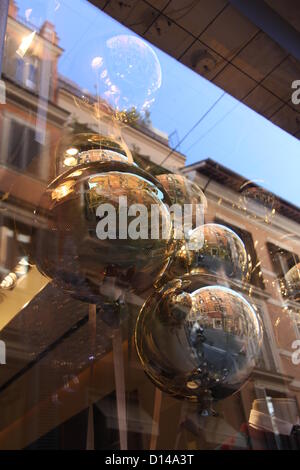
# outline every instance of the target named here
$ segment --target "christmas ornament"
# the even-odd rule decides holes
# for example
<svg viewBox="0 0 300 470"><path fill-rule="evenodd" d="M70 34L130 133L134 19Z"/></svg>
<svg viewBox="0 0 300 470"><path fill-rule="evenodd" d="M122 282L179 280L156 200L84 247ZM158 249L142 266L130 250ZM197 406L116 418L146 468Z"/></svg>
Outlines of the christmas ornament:
<svg viewBox="0 0 300 470"><path fill-rule="evenodd" d="M217 224L206 224L195 229L191 234L189 246L196 249L190 249L189 254L190 258L189 265L191 274L199 274L203 272L209 274L223 274L227 277L243 281L248 279L251 267L251 263L246 251L244 244L237 234L232 230L227 227ZM203 242L203 246L198 250L199 240Z"/></svg>
<svg viewBox="0 0 300 470"><path fill-rule="evenodd" d="M275 196L269 191L259 186L255 180L250 180L252 181L247 181L241 185L240 190L240 195L239 199L238 208L242 210L245 216L262 223L270 224L276 213L277 208L277 204Z"/></svg>
<svg viewBox="0 0 300 470"><path fill-rule="evenodd" d="M141 310L136 324L135 339L138 354L145 372L158 388L177 398L198 402L206 407L210 401L222 399L236 392L245 383L258 360L262 339L261 324L254 309L240 294L226 287L209 285L206 276L189 275L172 281L150 296Z"/></svg>
<svg viewBox="0 0 300 470"><path fill-rule="evenodd" d="M177 203L181 205L188 204L202 204L205 210L207 203L206 198L203 192L197 184L183 176L178 174L171 174L166 174L158 175L157 178L161 183L165 189L168 193L170 197L172 204Z"/></svg>
<svg viewBox="0 0 300 470"><path fill-rule="evenodd" d="M78 83L82 91L81 95L74 97L75 103L82 107L88 107L99 116L105 108L111 112L117 121L127 123L134 123L147 119L149 109L153 104L162 82L162 73L160 63L156 54L149 44L139 37L132 35L120 34L122 35L108 36L98 35L90 37L86 44L84 57L80 56L71 62L72 74L78 78ZM99 99L94 99L95 94Z"/></svg>
<svg viewBox="0 0 300 470"><path fill-rule="evenodd" d="M300 302L300 263L299 263L294 266L285 274L284 279L284 286L282 290L283 292L284 297L287 297L288 299Z"/></svg>
<svg viewBox="0 0 300 470"><path fill-rule="evenodd" d="M98 161L102 162L107 161L117 161L136 165L132 161L130 152L124 141L115 137L108 136L92 133L81 133L76 135L72 134L64 136L59 143L56 153L56 177L72 167L74 168L80 164Z"/></svg>
<svg viewBox="0 0 300 470"><path fill-rule="evenodd" d="M99 303L103 296L117 302L126 289L139 293L148 289L164 270L171 254L173 241L173 231L170 216L166 205L170 202L166 193L158 181L147 173L133 165L116 161L96 162L80 164L66 171L52 182L45 193L36 212L37 217L44 216L45 221L44 226L39 226L35 234L35 260L39 270L72 296L91 303ZM158 215L157 219L160 236L156 239L152 237L151 210L153 205L156 209ZM145 217L140 221L136 216L140 211ZM164 238L161 234L164 226Z"/></svg>
<svg viewBox="0 0 300 470"><path fill-rule="evenodd" d="M250 255L248 255L243 242L234 231L222 225L209 223L196 228L190 234L189 241L183 244L177 252L167 272L169 279L176 276L180 276L186 273L197 274L208 274L235 279L241 281L248 281L252 266Z"/></svg>
<svg viewBox="0 0 300 470"><path fill-rule="evenodd" d="M173 209L175 205L179 206L172 212L174 222L175 238L179 240L178 249L182 246L181 242L187 239L191 230L204 223L204 213L207 207L207 203L206 198L199 186L182 175L169 173L171 174L166 174L158 175L157 178L168 193L172 203Z"/></svg>
<svg viewBox="0 0 300 470"><path fill-rule="evenodd" d="M173 256L165 273L158 284L162 285L169 280L173 278L184 274L188 272L187 242L193 229L204 223L204 213L207 207L207 202L204 194L197 184L191 181L182 175L169 173L156 176L161 183L169 195L172 204L170 213L173 218L175 243Z"/></svg>

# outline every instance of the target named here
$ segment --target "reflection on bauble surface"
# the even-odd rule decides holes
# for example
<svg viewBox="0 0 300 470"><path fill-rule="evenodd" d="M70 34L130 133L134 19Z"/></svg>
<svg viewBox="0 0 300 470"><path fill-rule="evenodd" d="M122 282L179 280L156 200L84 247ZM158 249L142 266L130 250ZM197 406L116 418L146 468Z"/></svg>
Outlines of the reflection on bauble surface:
<svg viewBox="0 0 300 470"><path fill-rule="evenodd" d="M51 183L44 195L37 211L37 216L43 215L46 219L45 225L37 229L35 236L35 260L39 270L51 279L60 287L75 297L88 302L99 303L103 296L117 300L126 289L139 293L149 288L164 270L172 250L173 234L170 216L165 204L170 202L162 186L152 177L144 171L135 166L120 162L91 162L67 171ZM135 217L126 216L129 207L134 204L142 204L147 212L146 224L142 223L146 238L132 239L129 234L130 225ZM102 204L111 204L115 214L115 226L102 224L103 231L107 231L106 239L101 239L99 222L105 218L100 216L99 206L106 208ZM151 205L155 205L159 215L158 222L165 225L165 237L151 238ZM125 205L120 206L120 198ZM101 215L106 217L106 212Z"/></svg>
<svg viewBox="0 0 300 470"><path fill-rule="evenodd" d="M172 281L154 294L145 302L137 320L135 336L137 351L145 372L160 389L178 398L199 402L211 399L222 399L237 391L246 381L258 360L262 339L261 323L254 309L240 294L226 287L214 285L207 285L205 277L190 275Z"/></svg>

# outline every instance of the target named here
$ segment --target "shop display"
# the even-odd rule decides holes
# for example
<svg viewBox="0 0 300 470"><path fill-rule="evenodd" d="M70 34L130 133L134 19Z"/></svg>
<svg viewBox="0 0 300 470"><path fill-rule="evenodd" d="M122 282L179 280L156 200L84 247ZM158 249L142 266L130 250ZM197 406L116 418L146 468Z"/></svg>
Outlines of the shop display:
<svg viewBox="0 0 300 470"><path fill-rule="evenodd" d="M0 0L0 410L0 450L101 450L106 464L197 464L208 450L210 462L213 450L300 450L300 210L299 185L300 91L295 29L300 28L295 2L288 2L288 11L279 1L253 2L194 1ZM124 456L140 450L146 457Z"/></svg>

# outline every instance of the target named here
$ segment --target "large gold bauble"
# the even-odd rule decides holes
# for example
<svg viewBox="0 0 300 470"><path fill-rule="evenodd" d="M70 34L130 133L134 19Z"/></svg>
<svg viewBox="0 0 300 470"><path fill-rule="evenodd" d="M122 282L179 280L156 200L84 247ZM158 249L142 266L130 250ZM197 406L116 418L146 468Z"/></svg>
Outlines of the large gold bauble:
<svg viewBox="0 0 300 470"><path fill-rule="evenodd" d="M172 250L173 238L172 223L165 203L169 203L168 196L158 181L147 173L135 166L120 162L93 162L77 166L61 175L50 184L41 201L37 214L45 216L45 225L37 229L35 236L35 259L39 270L51 279L60 287L73 296L85 301L99 303L103 296L117 298L121 292L129 290L140 293L148 289L164 270ZM118 218L121 210L119 205L120 197L126 197L128 207L134 204L143 204L148 211L148 239L131 239L129 235L121 235L121 223ZM96 231L100 219L96 213L100 204L110 204L115 208L117 225L115 235L111 234L107 239L99 239L99 235ZM158 208L160 224L164 221L166 238L152 239L150 231L151 225L151 204ZM133 218L128 217L128 222Z"/></svg>
<svg viewBox="0 0 300 470"><path fill-rule="evenodd" d="M189 275L172 281L150 296L144 305L138 317L135 333L136 348L144 370L157 387L174 397L202 403L210 399L215 400L222 399L238 391L248 378L259 357L262 340L261 324L254 309L240 294L226 287L209 285L206 276Z"/></svg>
<svg viewBox="0 0 300 470"><path fill-rule="evenodd" d="M190 236L190 246L195 245L195 249L190 251L190 273L194 274L198 274L202 273L219 275L220 274L230 278L242 281L248 279L251 266L251 261L248 256L244 243L234 231L227 227L217 224L206 224L195 229ZM199 240L203 242L203 246L197 250L197 244Z"/></svg>
<svg viewBox="0 0 300 470"><path fill-rule="evenodd" d="M284 278L285 282L284 281L285 286L284 291L284 296L291 300L295 301L300 302L300 263L299 263L294 266L286 273Z"/></svg>

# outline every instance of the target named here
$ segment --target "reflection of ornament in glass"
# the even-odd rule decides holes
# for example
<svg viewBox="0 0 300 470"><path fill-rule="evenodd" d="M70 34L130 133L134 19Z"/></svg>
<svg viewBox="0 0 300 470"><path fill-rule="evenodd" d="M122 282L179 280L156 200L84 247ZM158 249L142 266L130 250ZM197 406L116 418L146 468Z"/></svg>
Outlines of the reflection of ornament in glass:
<svg viewBox="0 0 300 470"><path fill-rule="evenodd" d="M257 185L254 180L242 184L240 188L240 192L239 207L249 217L268 224L271 222L276 213L276 209L277 205L275 196L270 192L263 188Z"/></svg>
<svg viewBox="0 0 300 470"><path fill-rule="evenodd" d="M131 164L131 155L127 147L124 142L118 142L116 138L92 133L81 133L75 135L71 134L63 138L60 142L56 152L56 175L60 174L71 167L75 167L80 164L98 161L102 162L107 161L117 161Z"/></svg>
<svg viewBox="0 0 300 470"><path fill-rule="evenodd" d="M121 162L108 161L85 163L69 169L52 182L42 198L39 208L36 212L37 217L42 214L47 218L45 226L39 226L35 234L35 260L38 268L58 285L73 296L92 303L97 303L102 296L118 300L124 290L130 289L136 292L140 292L150 287L160 275L168 262L173 238L172 226L168 210L165 203L169 203L168 196L157 180L136 166ZM143 204L148 211L148 239L131 239L127 232L131 218L127 216L127 208L134 204ZM97 210L101 204L110 204L114 208L116 217L115 233L110 233L106 239L99 239L96 229L101 219L97 214ZM151 239L151 205L157 205L159 216L159 222L164 225L166 238ZM120 197L127 197L127 207L119 206Z"/></svg>
<svg viewBox="0 0 300 470"><path fill-rule="evenodd" d="M76 100L102 107L100 103L93 103L93 96L97 96L113 110L117 119L126 122L130 119L130 113L135 117L134 109L143 118L155 100L156 91L160 88L162 79L160 62L152 47L138 36L122 34L106 38L102 36L91 37L86 45L84 57L80 56L79 60L74 60L71 65L73 74L78 77L78 83L84 94Z"/></svg>
<svg viewBox="0 0 300 470"><path fill-rule="evenodd" d="M213 399L222 399L236 392L247 380L259 357L262 340L261 324L254 309L241 295L228 288L219 286L205 286L205 277L189 275L172 281L150 296L142 308L136 324L135 337L137 351L145 372L159 388L177 398L201 402Z"/></svg>
<svg viewBox="0 0 300 470"><path fill-rule="evenodd" d="M299 263L294 266L285 274L284 279L285 280L284 293L283 291L284 296L290 299L295 301L300 302L300 263Z"/></svg>

